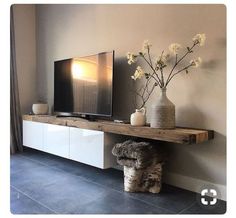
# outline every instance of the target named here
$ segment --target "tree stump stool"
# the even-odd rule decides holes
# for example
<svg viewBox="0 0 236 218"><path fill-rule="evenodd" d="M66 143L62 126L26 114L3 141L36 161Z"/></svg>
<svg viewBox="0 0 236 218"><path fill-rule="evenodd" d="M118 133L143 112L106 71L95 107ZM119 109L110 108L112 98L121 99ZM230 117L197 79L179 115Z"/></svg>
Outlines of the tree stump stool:
<svg viewBox="0 0 236 218"><path fill-rule="evenodd" d="M129 140L123 143L119 143L114 146L112 150L112 154L117 157L117 161L120 165L124 166L124 190L128 192L146 192L159 193L161 189L162 175L162 165L166 159L166 155L160 147L156 145L152 145L148 142L136 142Z"/></svg>

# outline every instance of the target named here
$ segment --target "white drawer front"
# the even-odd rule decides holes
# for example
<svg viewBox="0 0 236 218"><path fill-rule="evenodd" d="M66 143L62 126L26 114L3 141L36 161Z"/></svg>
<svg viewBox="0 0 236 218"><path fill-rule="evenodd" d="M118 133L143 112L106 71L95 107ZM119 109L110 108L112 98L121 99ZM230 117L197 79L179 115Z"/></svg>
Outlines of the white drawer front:
<svg viewBox="0 0 236 218"><path fill-rule="evenodd" d="M41 123L29 121L25 121L24 119L23 124L23 145L29 147L40 150L43 150L43 124Z"/></svg>
<svg viewBox="0 0 236 218"><path fill-rule="evenodd" d="M67 158L69 158L69 127L62 126L56 125L48 124L44 126L44 151L50 153Z"/></svg>
<svg viewBox="0 0 236 218"><path fill-rule="evenodd" d="M101 168L105 167L104 166L104 134L103 132L91 130L81 129L71 127L70 130L70 159L74 160L94 166Z"/></svg>

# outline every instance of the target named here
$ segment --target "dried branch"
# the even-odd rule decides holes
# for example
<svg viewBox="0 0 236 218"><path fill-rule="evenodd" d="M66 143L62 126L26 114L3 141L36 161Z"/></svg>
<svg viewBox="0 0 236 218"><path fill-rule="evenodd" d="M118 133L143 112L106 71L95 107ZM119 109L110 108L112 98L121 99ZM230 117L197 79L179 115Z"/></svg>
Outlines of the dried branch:
<svg viewBox="0 0 236 218"><path fill-rule="evenodd" d="M141 88L140 87L138 91L133 90L133 91L135 94L135 104L136 108L140 108L144 107L146 103L150 97L156 86L157 88L158 84L156 82L153 84L151 89L149 91L149 88L151 80L152 77L148 77L150 78L147 78L145 83ZM141 106L138 106L137 104L138 100L137 102L137 98L138 96L140 100L141 98ZM140 95L141 90L142 92Z"/></svg>
<svg viewBox="0 0 236 218"><path fill-rule="evenodd" d="M174 65L170 72L166 81L165 87L167 87L167 86L171 79L169 79L174 77L171 77L173 72L174 72L174 70L179 63L189 54L193 52L192 49L199 43L193 43L192 47L190 48L188 47L187 51L178 61L177 57L177 53L176 56L176 60Z"/></svg>

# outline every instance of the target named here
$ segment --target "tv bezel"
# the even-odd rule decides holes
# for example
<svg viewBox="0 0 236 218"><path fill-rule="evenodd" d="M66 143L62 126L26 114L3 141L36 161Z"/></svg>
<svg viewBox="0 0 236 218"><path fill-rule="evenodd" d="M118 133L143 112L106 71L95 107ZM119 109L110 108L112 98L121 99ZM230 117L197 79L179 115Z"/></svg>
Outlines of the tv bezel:
<svg viewBox="0 0 236 218"><path fill-rule="evenodd" d="M113 89L114 83L114 70L115 50L111 50L113 51L106 51L93 54L83 56L67 58L54 61L54 89L53 98L54 96L53 102L55 106L55 63L61 61L67 60L75 58L83 58L97 55L105 53L112 53L112 72L111 79L112 77L111 94L111 104L110 109L111 113L109 114L88 113L86 112L71 112L55 111L55 107L53 110L53 114L55 115L64 116L83 117L104 117L111 118L113 115L113 99L114 91L113 93L114 87Z"/></svg>

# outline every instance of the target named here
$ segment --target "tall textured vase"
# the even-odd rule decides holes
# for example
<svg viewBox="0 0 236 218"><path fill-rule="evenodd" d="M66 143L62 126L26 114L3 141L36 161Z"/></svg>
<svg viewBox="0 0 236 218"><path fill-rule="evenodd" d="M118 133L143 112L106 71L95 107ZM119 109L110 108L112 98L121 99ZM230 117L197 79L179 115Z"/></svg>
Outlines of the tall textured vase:
<svg viewBox="0 0 236 218"><path fill-rule="evenodd" d="M166 93L166 88L162 88L160 94L157 99L155 103L152 106L151 117L151 121L150 123L151 127L158 128L170 129L175 128L175 105L167 98Z"/></svg>

